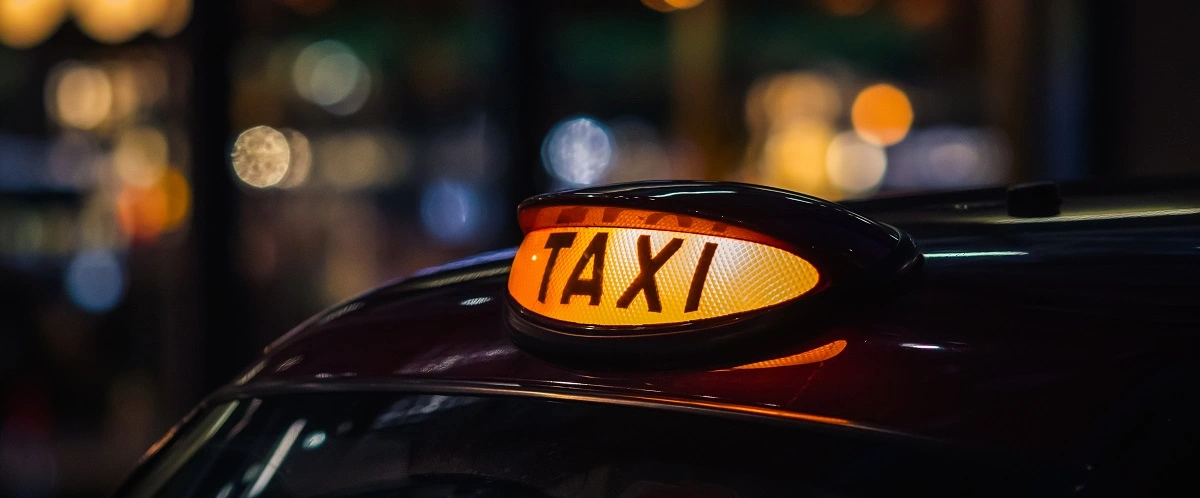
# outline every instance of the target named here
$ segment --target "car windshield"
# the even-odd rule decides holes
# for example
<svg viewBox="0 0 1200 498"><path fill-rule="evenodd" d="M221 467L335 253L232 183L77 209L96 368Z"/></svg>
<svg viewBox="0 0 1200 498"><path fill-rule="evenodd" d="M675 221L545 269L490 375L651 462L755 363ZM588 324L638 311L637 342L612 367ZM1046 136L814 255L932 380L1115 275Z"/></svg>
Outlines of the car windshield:
<svg viewBox="0 0 1200 498"><path fill-rule="evenodd" d="M1064 469L1035 465L1028 458L1010 459L873 438L868 440L813 429L649 408L519 398L383 393L326 393L281 395L225 401L198 415L118 492L118 496L266 497L270 496L555 497L679 497L946 495L1033 495L1069 490L1075 476Z"/></svg>

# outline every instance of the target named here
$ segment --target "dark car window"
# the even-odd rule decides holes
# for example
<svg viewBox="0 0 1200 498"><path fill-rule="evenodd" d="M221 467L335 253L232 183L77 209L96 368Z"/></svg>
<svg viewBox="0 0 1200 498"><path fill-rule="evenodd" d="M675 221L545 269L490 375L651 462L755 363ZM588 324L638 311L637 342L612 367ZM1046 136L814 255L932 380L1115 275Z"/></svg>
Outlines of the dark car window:
<svg viewBox="0 0 1200 498"><path fill-rule="evenodd" d="M193 420L145 469L117 493L124 496L270 497L274 496L531 497L746 497L750 496L1049 495L1069 492L1075 483L1072 471L1035 465L1025 458L1003 458L870 437L849 437L804 428L645 408L507 397L479 397L376 393L283 395L237 400L218 405Z"/></svg>

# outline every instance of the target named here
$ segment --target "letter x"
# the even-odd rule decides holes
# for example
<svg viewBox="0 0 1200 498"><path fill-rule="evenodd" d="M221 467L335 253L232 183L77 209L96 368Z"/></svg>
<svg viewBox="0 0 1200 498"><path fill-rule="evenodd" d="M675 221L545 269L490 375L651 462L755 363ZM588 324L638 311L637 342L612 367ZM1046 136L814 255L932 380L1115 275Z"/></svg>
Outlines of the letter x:
<svg viewBox="0 0 1200 498"><path fill-rule="evenodd" d="M678 238L672 238L657 255L651 256L650 239L648 235L641 235L637 242L637 249L640 272L616 302L617 308L627 308L636 296L644 290L649 312L661 312L662 308L654 275L681 246L684 240Z"/></svg>

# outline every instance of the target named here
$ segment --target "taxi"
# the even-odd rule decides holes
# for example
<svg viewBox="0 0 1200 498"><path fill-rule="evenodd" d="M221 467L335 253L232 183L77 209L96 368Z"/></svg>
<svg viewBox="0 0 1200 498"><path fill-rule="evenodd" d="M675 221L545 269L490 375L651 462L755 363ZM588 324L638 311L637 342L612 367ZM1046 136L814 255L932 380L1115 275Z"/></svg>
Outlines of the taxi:
<svg viewBox="0 0 1200 498"><path fill-rule="evenodd" d="M704 182L649 182L540 195L520 204L521 246L433 268L357 297L311 318L270 345L262 358L209 398L151 448L116 496L711 497L796 496L1137 496L1187 493L1199 458L1195 404L1200 328L1200 208L1196 192L1182 189L1063 190L1049 183L836 204L801 194L753 185Z"/></svg>

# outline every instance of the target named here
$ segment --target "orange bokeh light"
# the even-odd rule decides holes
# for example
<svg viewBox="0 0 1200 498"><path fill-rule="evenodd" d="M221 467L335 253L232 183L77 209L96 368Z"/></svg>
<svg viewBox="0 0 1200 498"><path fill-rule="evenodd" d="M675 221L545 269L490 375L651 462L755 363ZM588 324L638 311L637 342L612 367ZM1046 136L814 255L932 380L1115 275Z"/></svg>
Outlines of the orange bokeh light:
<svg viewBox="0 0 1200 498"><path fill-rule="evenodd" d="M694 7L702 3L705 0L664 0L666 4L667 4L675 9L686 9Z"/></svg>
<svg viewBox="0 0 1200 498"><path fill-rule="evenodd" d="M149 187L125 186L116 197L116 213L119 226L128 235L138 242L152 242L165 232L177 229L184 224L190 211L191 203L190 187L185 177L178 170L168 169L159 182Z"/></svg>
<svg viewBox="0 0 1200 498"><path fill-rule="evenodd" d="M186 179L180 171L175 169L168 169L159 185L166 195L167 201L166 221L164 229L170 231L182 226L190 213L191 203L191 196L190 187Z"/></svg>
<svg viewBox="0 0 1200 498"><path fill-rule="evenodd" d="M149 188L127 187L123 188L116 198L116 211L119 224L123 231L136 241L147 242L157 239L165 229L168 218L168 201L166 193L156 185Z"/></svg>
<svg viewBox="0 0 1200 498"><path fill-rule="evenodd" d="M691 8L703 3L704 0L642 0L643 5L659 12L669 12L677 10L682 10Z"/></svg>
<svg viewBox="0 0 1200 498"><path fill-rule="evenodd" d="M886 146L900 142L908 133L914 118L912 106L906 94L897 87L886 84L876 84L861 91L856 98L851 109L851 119L855 130L863 140L873 144Z"/></svg>
<svg viewBox="0 0 1200 498"><path fill-rule="evenodd" d="M14 48L21 49L36 46L52 35L65 18L67 9L66 0L0 0L0 43Z"/></svg>
<svg viewBox="0 0 1200 498"><path fill-rule="evenodd" d="M119 0L75 0L72 4L76 22L82 31L94 39L103 43L112 44L125 42L137 35L143 28L147 27L147 17L158 11L161 1Z"/></svg>

